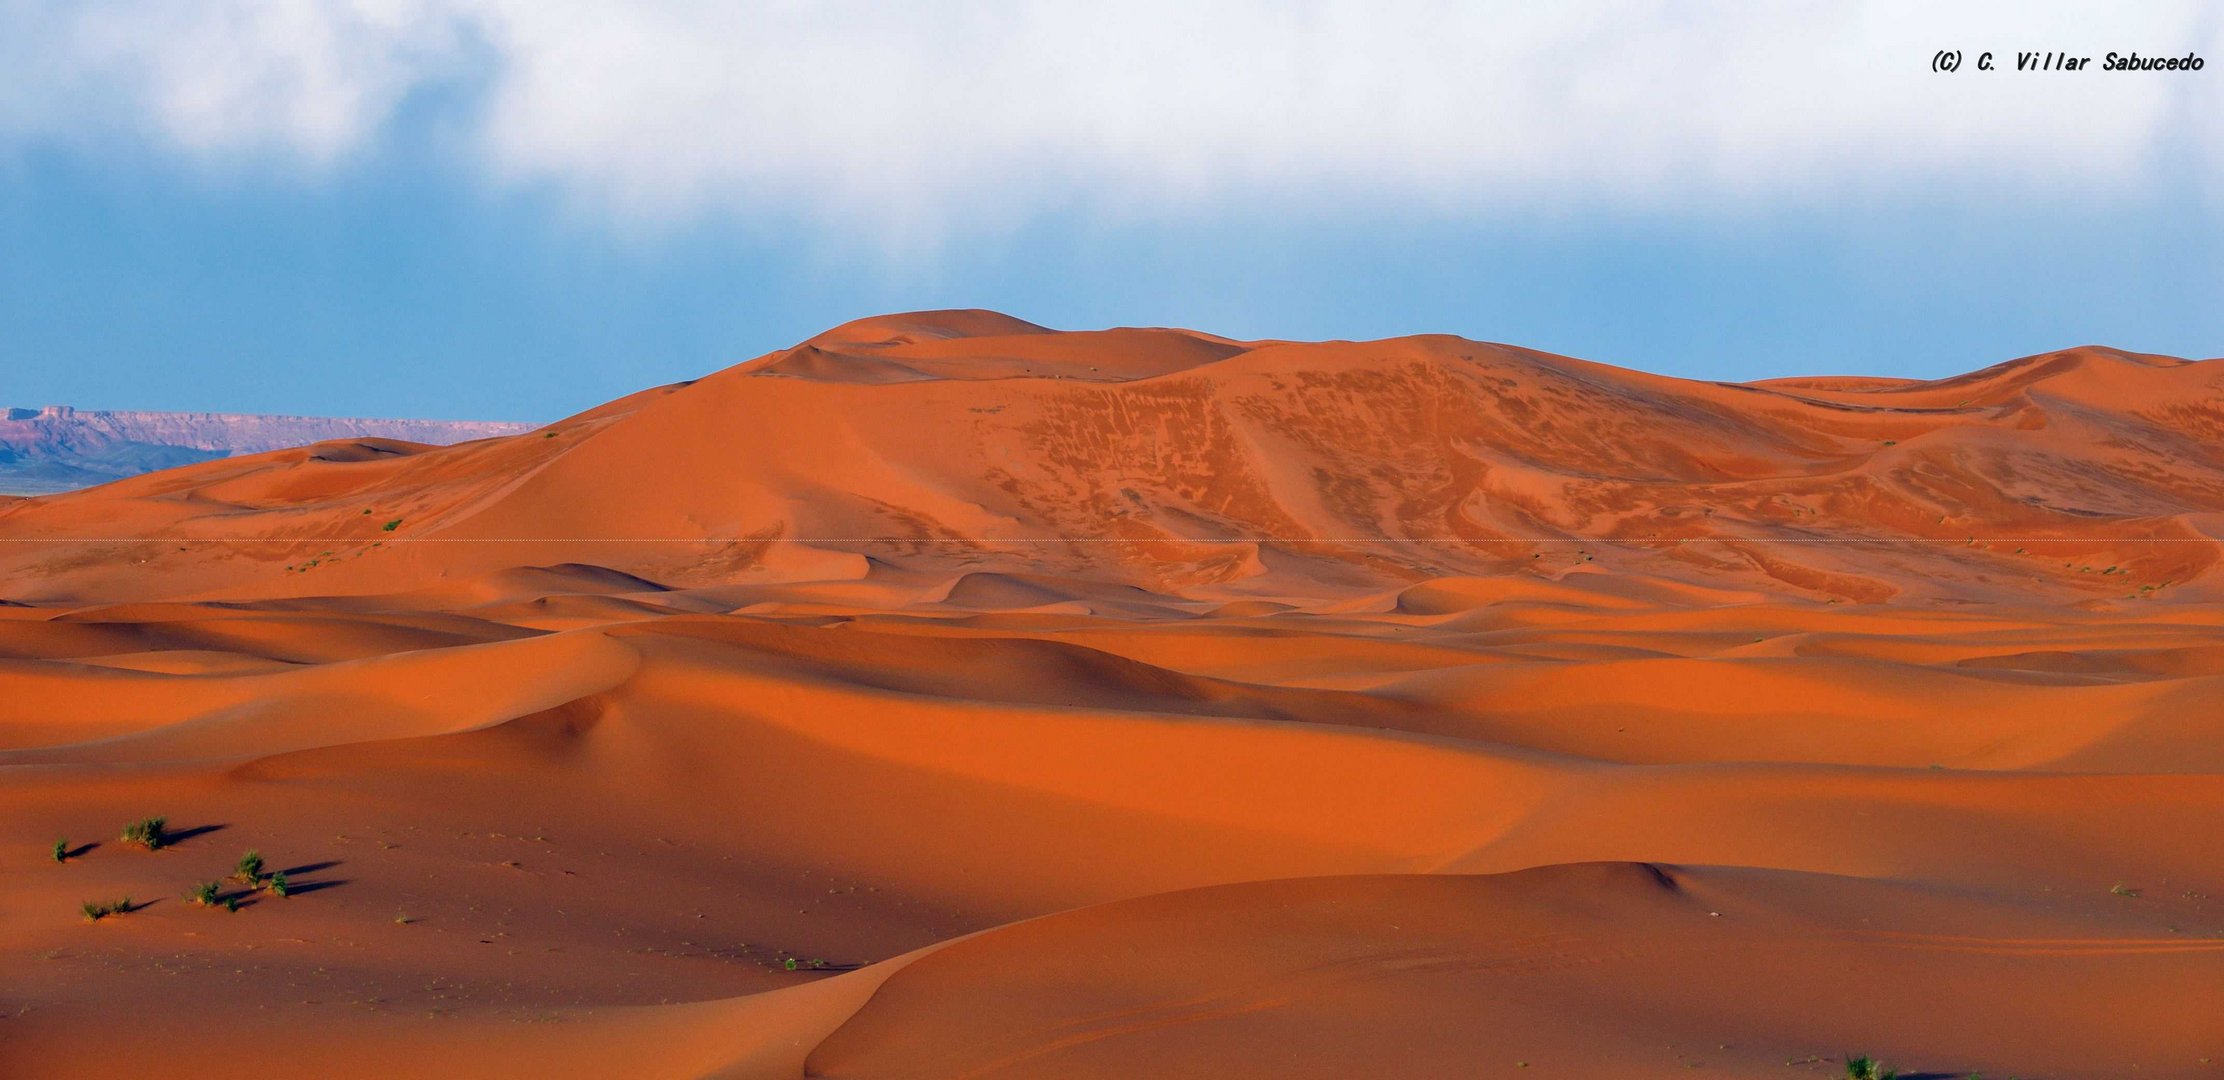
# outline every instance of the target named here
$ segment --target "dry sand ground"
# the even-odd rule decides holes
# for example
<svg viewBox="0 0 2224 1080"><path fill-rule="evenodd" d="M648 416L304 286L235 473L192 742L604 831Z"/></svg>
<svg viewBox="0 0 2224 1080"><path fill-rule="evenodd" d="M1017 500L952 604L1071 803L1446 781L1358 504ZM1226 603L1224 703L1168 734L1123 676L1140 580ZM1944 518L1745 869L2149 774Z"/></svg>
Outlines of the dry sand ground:
<svg viewBox="0 0 2224 1080"><path fill-rule="evenodd" d="M1058 335L983 312L872 319L686 386L658 389L527 435L442 450L371 440L199 465L0 511L0 1075L1103 1077L1830 1076L1863 1051L1919 1076L2224 1078L2224 450L2224 365L2076 349L1934 383L1815 379L1740 386L1688 383L1451 338L1297 345L1148 330ZM223 913L180 899L254 847L296 890ZM151 854L117 842L126 820L160 813L184 838ZM127 895L145 906L89 924L79 902ZM58 865L49 844L97 845Z"/></svg>

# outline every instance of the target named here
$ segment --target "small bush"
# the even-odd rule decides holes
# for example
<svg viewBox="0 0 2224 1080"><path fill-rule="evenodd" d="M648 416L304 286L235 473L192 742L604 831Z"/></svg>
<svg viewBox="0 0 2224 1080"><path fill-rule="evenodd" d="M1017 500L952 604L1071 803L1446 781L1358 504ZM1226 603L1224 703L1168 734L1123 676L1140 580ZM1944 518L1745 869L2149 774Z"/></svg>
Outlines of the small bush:
<svg viewBox="0 0 2224 1080"><path fill-rule="evenodd" d="M167 845L169 837L166 831L166 817L151 817L129 823L123 830L121 839L125 844L140 847L150 851L158 850Z"/></svg>
<svg viewBox="0 0 2224 1080"><path fill-rule="evenodd" d="M404 519L394 519L385 523L382 527L382 531L391 532L398 530Z"/></svg>
<svg viewBox="0 0 2224 1080"><path fill-rule="evenodd" d="M219 882L207 881L195 885L186 895L186 900L196 906L211 907L218 905L221 886Z"/></svg>
<svg viewBox="0 0 2224 1080"><path fill-rule="evenodd" d="M70 849L69 841L65 838L61 838L54 841L52 848L52 860L57 863L63 863L68 860Z"/></svg>
<svg viewBox="0 0 2224 1080"><path fill-rule="evenodd" d="M265 884L265 888L274 896L282 899L289 895L289 886L284 872L277 872L270 877Z"/></svg>
<svg viewBox="0 0 2224 1080"><path fill-rule="evenodd" d="M232 879L252 887L263 883L265 862L259 851L250 849L239 858L232 874Z"/></svg>
<svg viewBox="0 0 2224 1080"><path fill-rule="evenodd" d="M86 921L98 921L111 916L126 914L133 910L133 904L128 896L114 901L86 901L80 905Z"/></svg>
<svg viewBox="0 0 2224 1080"><path fill-rule="evenodd" d="M1849 1055L1846 1061L1846 1080L1897 1080L1898 1075L1897 1071L1866 1055Z"/></svg>

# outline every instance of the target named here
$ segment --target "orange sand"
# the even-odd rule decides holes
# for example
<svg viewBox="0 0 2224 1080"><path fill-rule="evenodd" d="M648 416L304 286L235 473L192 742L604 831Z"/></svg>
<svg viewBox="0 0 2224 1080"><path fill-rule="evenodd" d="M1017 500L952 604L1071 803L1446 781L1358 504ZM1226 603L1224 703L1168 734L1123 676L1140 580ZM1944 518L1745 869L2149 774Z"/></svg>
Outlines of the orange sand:
<svg viewBox="0 0 2224 1080"><path fill-rule="evenodd" d="M2011 362L1955 379L1691 383L1452 337L1296 345L1152 329L1059 334L990 312L939 312L867 320L690 384L645 392L530 434L440 449L371 439L218 461L0 509L0 1076L219 1075L246 1065L318 1076L960 1077L1815 1077L1866 1051L1918 1076L2224 1077L2224 366L2087 348ZM297 890L226 914L179 899L255 847ZM161 813L185 838L153 854L117 842L124 821ZM87 924L78 903L126 895L147 906ZM58 866L46 849L61 836L98 846Z"/></svg>

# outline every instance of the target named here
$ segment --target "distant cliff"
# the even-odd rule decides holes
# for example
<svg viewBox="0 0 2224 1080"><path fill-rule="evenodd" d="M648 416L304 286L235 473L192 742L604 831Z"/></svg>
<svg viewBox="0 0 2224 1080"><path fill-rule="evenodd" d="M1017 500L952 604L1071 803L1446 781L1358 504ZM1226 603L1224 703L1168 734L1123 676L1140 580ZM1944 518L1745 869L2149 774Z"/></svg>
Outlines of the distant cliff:
<svg viewBox="0 0 2224 1080"><path fill-rule="evenodd" d="M40 408L10 408L0 415L0 494L39 494L85 487L164 468L235 455L273 450L327 440L368 436L442 445L521 432L533 425L495 422L341 418L239 414L80 410L65 405Z"/></svg>

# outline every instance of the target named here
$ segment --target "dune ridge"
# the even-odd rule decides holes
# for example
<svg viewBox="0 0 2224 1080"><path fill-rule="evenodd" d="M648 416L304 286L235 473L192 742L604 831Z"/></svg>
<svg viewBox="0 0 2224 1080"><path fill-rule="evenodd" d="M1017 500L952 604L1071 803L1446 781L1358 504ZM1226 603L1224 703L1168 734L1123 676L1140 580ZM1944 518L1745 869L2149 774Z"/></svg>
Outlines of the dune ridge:
<svg viewBox="0 0 2224 1080"><path fill-rule="evenodd" d="M69 1077L217 1072L252 1044L318 1076L858 1077L1828 1076L1865 1051L1918 1076L2213 1077L2224 1056L2224 610L2215 569L2224 516L2224 365L2080 347L1928 382L1842 377L1699 384L1447 336L1375 342L1242 342L1176 329L1059 332L991 312L924 312L862 320L691 383L648 390L539 430L445 448L361 438L205 463L0 507L0 839L13 887L0 895L0 983L0 1074ZM254 847L301 885L228 914L177 899ZM146 853L113 840L124 821L166 814L178 843ZM86 924L79 902L130 895L141 909Z"/></svg>

